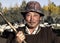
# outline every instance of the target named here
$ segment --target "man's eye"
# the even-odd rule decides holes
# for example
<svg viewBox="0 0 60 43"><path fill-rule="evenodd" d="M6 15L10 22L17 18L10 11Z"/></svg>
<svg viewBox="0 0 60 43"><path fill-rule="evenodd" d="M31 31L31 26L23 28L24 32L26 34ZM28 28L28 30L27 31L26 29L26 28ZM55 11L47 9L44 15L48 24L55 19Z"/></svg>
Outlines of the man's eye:
<svg viewBox="0 0 60 43"><path fill-rule="evenodd" d="M27 14L26 16L31 16Z"/></svg>

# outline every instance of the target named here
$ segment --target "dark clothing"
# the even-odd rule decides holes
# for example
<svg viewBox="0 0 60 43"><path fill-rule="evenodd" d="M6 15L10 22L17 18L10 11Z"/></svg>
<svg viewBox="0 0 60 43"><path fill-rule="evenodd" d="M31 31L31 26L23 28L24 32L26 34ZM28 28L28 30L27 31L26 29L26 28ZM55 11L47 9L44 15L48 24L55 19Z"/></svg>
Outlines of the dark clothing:
<svg viewBox="0 0 60 43"><path fill-rule="evenodd" d="M53 33L51 28L50 27L39 27L39 30L41 28L41 30L39 31L40 32L34 35L28 35L25 30L27 28L23 27L21 28L16 29L19 31L23 31L26 37L25 41L28 43L60 43L55 34ZM11 39L7 40L10 42L7 43L17 43L14 37L13 39L9 40Z"/></svg>
<svg viewBox="0 0 60 43"><path fill-rule="evenodd" d="M0 37L0 43L6 43L7 39L2 37Z"/></svg>

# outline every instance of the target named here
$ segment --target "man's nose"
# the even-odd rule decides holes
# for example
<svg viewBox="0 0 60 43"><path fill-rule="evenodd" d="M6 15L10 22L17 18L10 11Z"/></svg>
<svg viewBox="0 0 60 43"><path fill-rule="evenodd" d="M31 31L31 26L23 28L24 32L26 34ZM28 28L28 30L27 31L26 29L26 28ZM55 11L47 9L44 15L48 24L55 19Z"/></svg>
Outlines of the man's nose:
<svg viewBox="0 0 60 43"><path fill-rule="evenodd" d="M31 16L31 20L33 20L33 16Z"/></svg>

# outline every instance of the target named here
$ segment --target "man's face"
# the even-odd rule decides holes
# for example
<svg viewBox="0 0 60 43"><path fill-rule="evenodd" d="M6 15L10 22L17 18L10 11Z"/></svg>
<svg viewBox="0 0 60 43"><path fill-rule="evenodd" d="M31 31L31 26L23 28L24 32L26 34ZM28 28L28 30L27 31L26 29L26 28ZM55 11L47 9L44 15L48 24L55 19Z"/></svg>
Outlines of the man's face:
<svg viewBox="0 0 60 43"><path fill-rule="evenodd" d="M39 14L35 12L28 12L26 15L26 19L25 17L26 21L26 22L29 27L33 27L33 28L37 26L39 24L40 20L40 18L41 18Z"/></svg>

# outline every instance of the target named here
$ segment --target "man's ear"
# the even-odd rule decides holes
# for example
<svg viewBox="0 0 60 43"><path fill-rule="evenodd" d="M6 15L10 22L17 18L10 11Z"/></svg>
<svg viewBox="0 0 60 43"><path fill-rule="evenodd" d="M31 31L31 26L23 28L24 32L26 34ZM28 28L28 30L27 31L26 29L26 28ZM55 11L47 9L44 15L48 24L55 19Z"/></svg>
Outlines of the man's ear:
<svg viewBox="0 0 60 43"><path fill-rule="evenodd" d="M40 20L42 20L42 17L40 17Z"/></svg>

